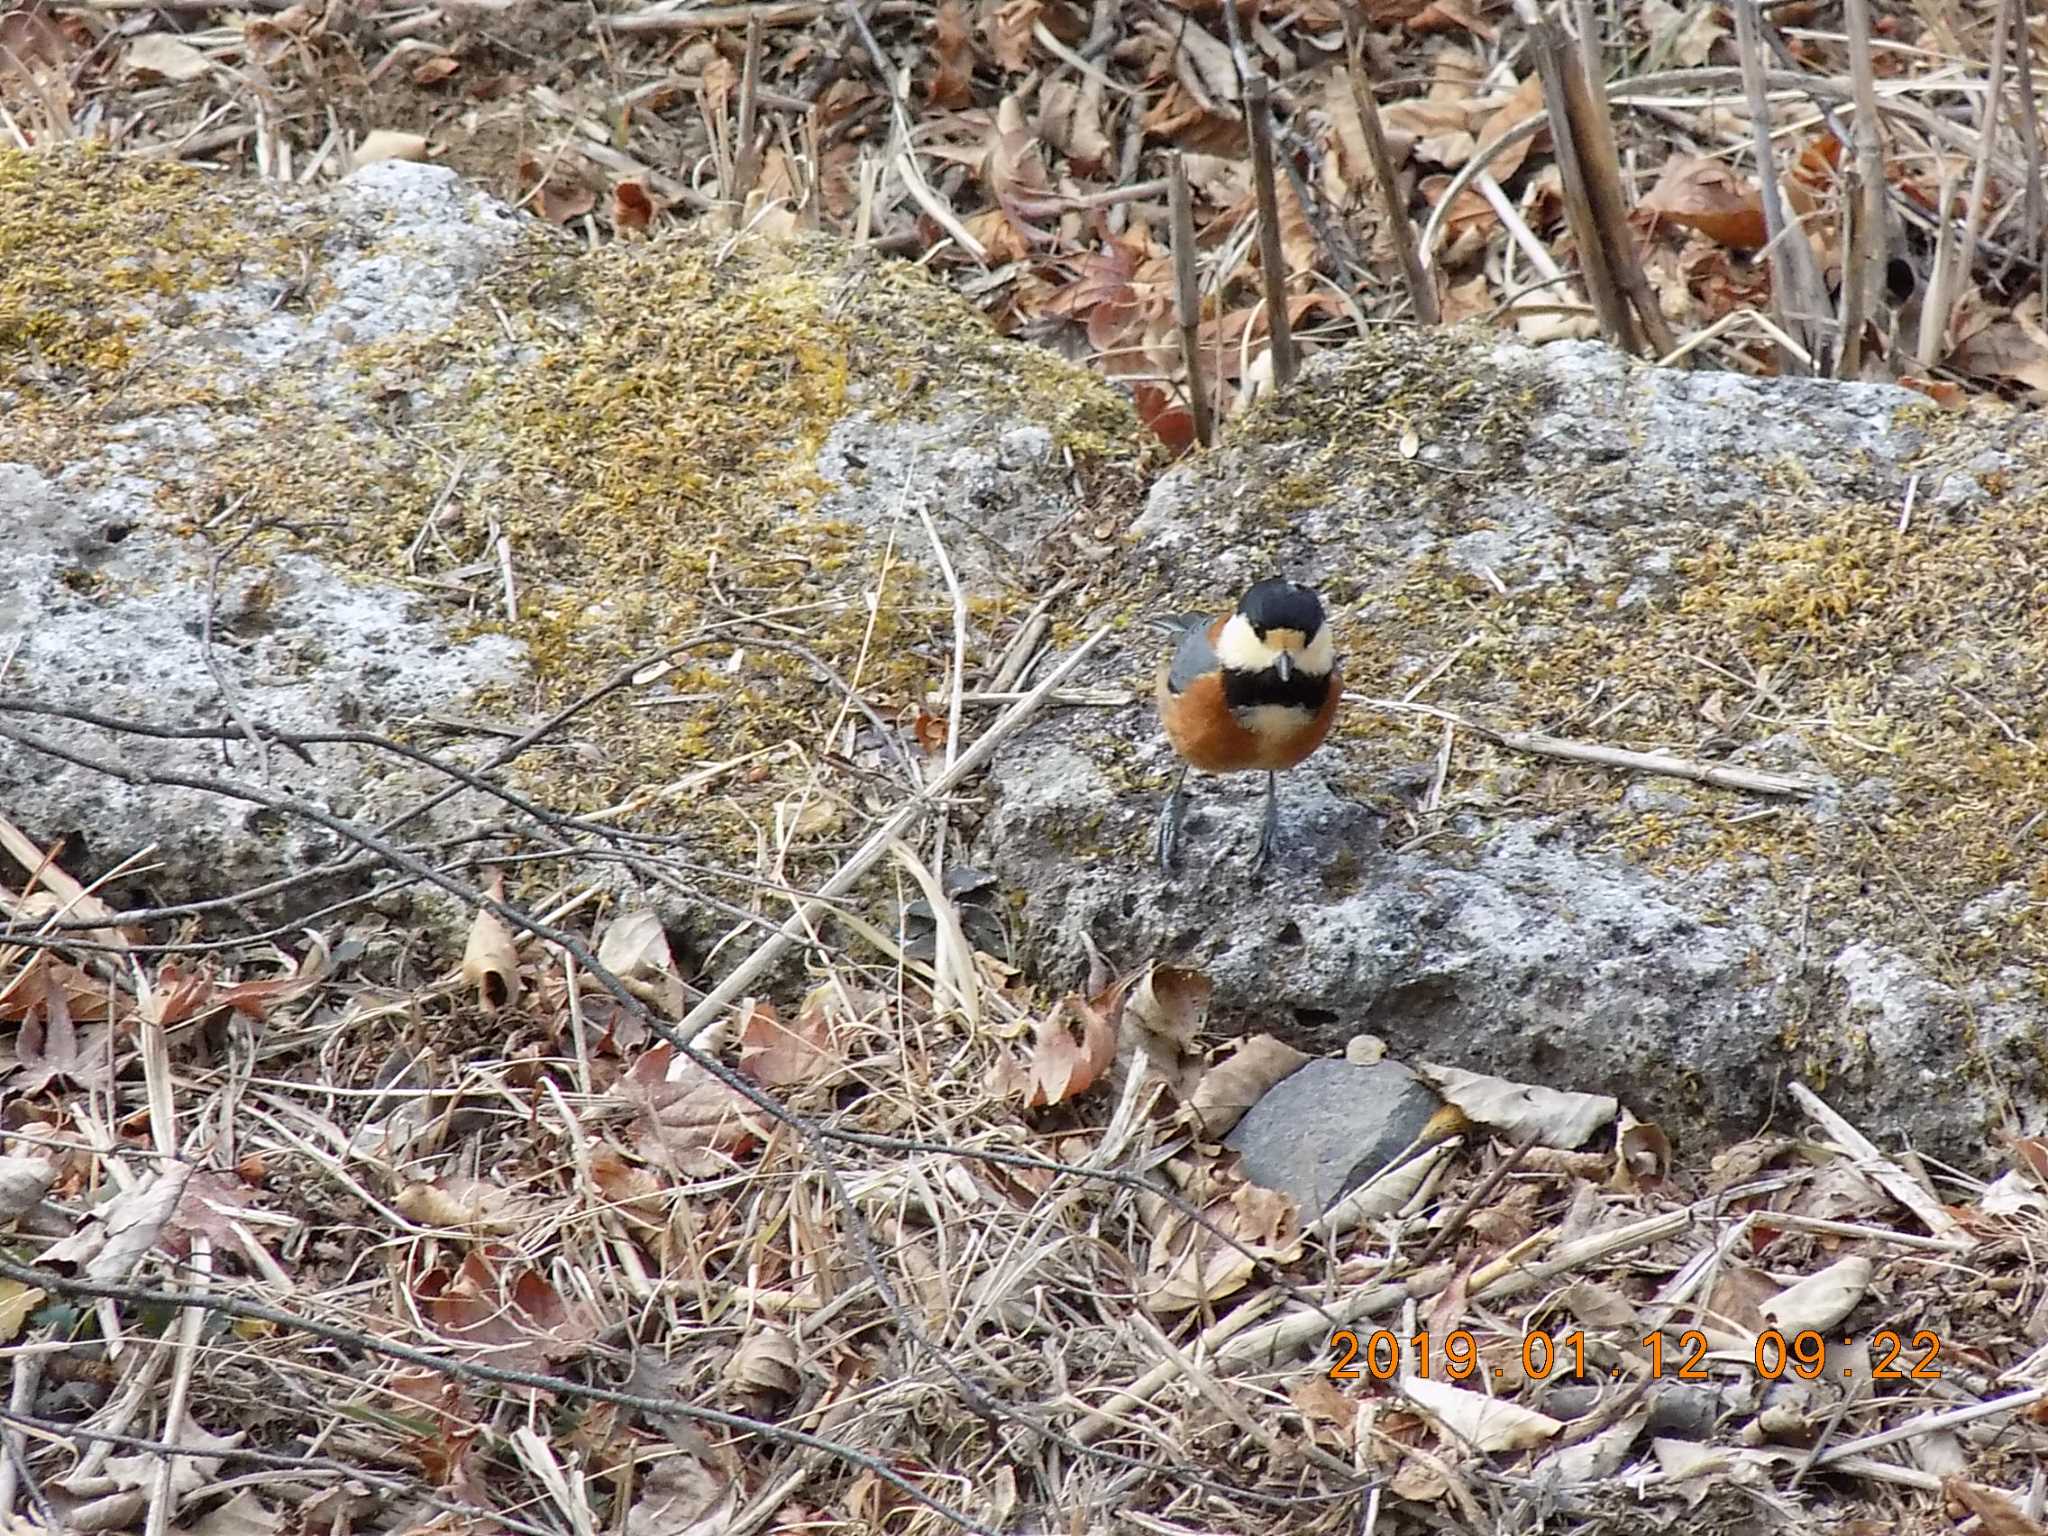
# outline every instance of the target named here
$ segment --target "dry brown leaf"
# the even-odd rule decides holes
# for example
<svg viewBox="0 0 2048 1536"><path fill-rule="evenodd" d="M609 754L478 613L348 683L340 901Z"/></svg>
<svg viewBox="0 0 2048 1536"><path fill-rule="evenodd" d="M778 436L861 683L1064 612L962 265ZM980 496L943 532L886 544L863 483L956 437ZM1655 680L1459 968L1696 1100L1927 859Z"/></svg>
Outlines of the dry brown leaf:
<svg viewBox="0 0 2048 1536"><path fill-rule="evenodd" d="M1872 1276L1871 1260L1861 1255L1850 1255L1794 1283L1758 1308L1765 1321L1789 1337L1808 1330L1827 1332L1847 1318L1869 1289Z"/></svg>
<svg viewBox="0 0 2048 1536"><path fill-rule="evenodd" d="M978 24L1000 69L1007 74L1020 74L1028 70L1035 45L1033 30L1045 8L1045 0L981 0Z"/></svg>
<svg viewBox="0 0 2048 1536"><path fill-rule="evenodd" d="M963 0L940 0L932 19L931 58L934 66L926 85L926 98L932 105L948 109L965 108L973 104L973 72L975 63L967 11Z"/></svg>
<svg viewBox="0 0 2048 1536"><path fill-rule="evenodd" d="M1193 968L1150 965L1129 993L1125 1006L1125 1016L1139 1027L1183 1049L1191 1048L1206 1021L1214 986L1205 973Z"/></svg>
<svg viewBox="0 0 2048 1536"><path fill-rule="evenodd" d="M1226 1298L1245 1286L1260 1259L1285 1264L1300 1256L1301 1236L1298 1207L1290 1196L1241 1181L1229 1181L1227 1192L1205 1201L1190 1191L1208 1225L1197 1224L1177 1208L1159 1204L1158 1225L1148 1255L1143 1305L1155 1312L1182 1311Z"/></svg>
<svg viewBox="0 0 2048 1536"><path fill-rule="evenodd" d="M189 43L166 33L150 32L131 39L124 56L124 63L130 72L157 76L175 82L189 81L205 75L210 67L205 55Z"/></svg>
<svg viewBox="0 0 2048 1536"><path fill-rule="evenodd" d="M414 83L423 87L433 85L449 78L462 70L462 61L457 55L444 53L433 56L413 67L411 74Z"/></svg>
<svg viewBox="0 0 2048 1536"><path fill-rule="evenodd" d="M419 1224L461 1230L512 1232L530 1215L525 1202L520 1201L512 1190L491 1181L452 1174L433 1181L414 1182L398 1192L393 1202L400 1213Z"/></svg>
<svg viewBox="0 0 2048 1536"><path fill-rule="evenodd" d="M1416 99L1389 104L1382 109L1382 121L1392 145L1405 146L1416 158L1454 170L1469 160L1478 142L1470 127L1470 104L1429 99Z"/></svg>
<svg viewBox="0 0 2048 1536"><path fill-rule="evenodd" d="M1406 22L1407 29L1419 35L1441 32L1459 32L1468 33L1491 42L1498 38L1497 30L1472 13L1471 9L1457 0L1433 0Z"/></svg>
<svg viewBox="0 0 2048 1536"><path fill-rule="evenodd" d="M1505 137L1508 131L1531 118L1544 116L1545 110L1541 78L1533 70L1487 118L1479 133L1477 148L1483 149ZM1518 172L1539 135L1529 135L1499 154L1489 165L1489 172L1497 182L1505 183Z"/></svg>
<svg viewBox="0 0 2048 1536"><path fill-rule="evenodd" d="M12 75L19 79L24 72L32 79L39 74L38 65L61 67L69 66L75 52L62 30L53 20L44 0L31 0L30 4L14 6L0 16L0 77Z"/></svg>
<svg viewBox="0 0 2048 1536"><path fill-rule="evenodd" d="M724 1368L727 1385L757 1414L770 1410L776 1399L792 1399L800 1392L802 1384L796 1338L786 1327L756 1324L748 1329Z"/></svg>
<svg viewBox="0 0 2048 1536"><path fill-rule="evenodd" d="M679 1017L687 1002L687 988L676 969L665 927L653 909L641 908L620 913L607 926L599 942L597 957L600 965L614 974L633 995L670 1017Z"/></svg>
<svg viewBox="0 0 2048 1536"><path fill-rule="evenodd" d="M770 1002L742 1002L743 1022L738 1035L741 1051L739 1071L766 1088L790 1087L836 1071L843 1064L832 1030L830 1003L833 989L829 982L816 988L807 996L794 1024L784 1025Z"/></svg>
<svg viewBox="0 0 2048 1536"><path fill-rule="evenodd" d="M1675 5L1666 0L1642 0L1640 24L1652 41L1652 57L1661 57L1678 66L1696 67L1707 64L1717 44L1730 34L1721 7L1711 5Z"/></svg>
<svg viewBox="0 0 2048 1536"><path fill-rule="evenodd" d="M454 1272L436 1270L414 1286L423 1313L470 1357L506 1368L538 1371L580 1353L597 1334L596 1320L580 1302L563 1297L543 1275L519 1262L517 1256L504 1249L477 1246L468 1253Z"/></svg>
<svg viewBox="0 0 2048 1536"><path fill-rule="evenodd" d="M628 1162L610 1147L600 1147L591 1156L592 1181L601 1195L627 1224L645 1233L658 1233L667 1225L667 1211L662 1182L649 1170Z"/></svg>
<svg viewBox="0 0 2048 1536"><path fill-rule="evenodd" d="M1214 1141L1224 1136L1265 1093L1311 1058L1306 1054L1267 1033L1245 1038L1230 1056L1210 1069L1196 1088L1190 1104L1202 1137Z"/></svg>
<svg viewBox="0 0 2048 1536"><path fill-rule="evenodd" d="M615 230L630 232L643 232L649 228L655 212L655 205L645 185L637 180L626 180L614 184L611 221Z"/></svg>
<svg viewBox="0 0 2048 1536"><path fill-rule="evenodd" d="M1075 1098L1094 1087L1115 1059L1116 1025L1102 1011L1078 995L1068 995L1037 1024L1025 1082L1026 1107L1050 1106Z"/></svg>
<svg viewBox="0 0 2048 1536"><path fill-rule="evenodd" d="M2020 385L2037 394L2048 394L2048 335L2022 311L2015 311L2010 318L1996 321L1971 334L1956 347L1947 360L1949 367L1981 377L1997 379Z"/></svg>
<svg viewBox="0 0 2048 1536"><path fill-rule="evenodd" d="M641 1151L651 1161L683 1177L702 1177L730 1169L733 1161L758 1143L761 1133L754 1120L754 1105L689 1058L679 1058L665 1042L643 1053L615 1087L614 1094L641 1112L634 1136Z"/></svg>
<svg viewBox="0 0 2048 1536"><path fill-rule="evenodd" d="M1104 89L1099 76L1090 75L1077 83L1062 76L1045 83L1038 92L1038 133L1066 155L1075 175L1092 176L1102 174L1110 168L1115 147L1104 128Z"/></svg>
<svg viewBox="0 0 2048 1536"><path fill-rule="evenodd" d="M1402 1393L1441 1422L1456 1442L1485 1452L1523 1450L1544 1443L1563 1428L1563 1422L1514 1403L1422 1376L1403 1376L1399 1382Z"/></svg>
<svg viewBox="0 0 2048 1536"><path fill-rule="evenodd" d="M1323 1371L1318 1371L1289 1385L1288 1394L1290 1401L1310 1427L1312 1433L1319 1428L1337 1431L1334 1436L1324 1435L1317 1437L1348 1450L1354 1442L1360 1404L1342 1392Z"/></svg>
<svg viewBox="0 0 2048 1536"><path fill-rule="evenodd" d="M624 1520L624 1536L717 1536L731 1528L732 1516L743 1489L736 1479L700 1456L685 1453L664 1455L652 1462L634 1485L634 1501Z"/></svg>
<svg viewBox="0 0 2048 1536"><path fill-rule="evenodd" d="M177 1259L189 1255L194 1237L204 1235L218 1251L237 1252L243 1249L236 1218L243 1212L262 1208L263 1195L234 1172L222 1170L198 1170L186 1180L173 1211L164 1223L156 1243L159 1250Z"/></svg>
<svg viewBox="0 0 2048 1536"><path fill-rule="evenodd" d="M1666 162L1657 184L1639 201L1639 208L1698 232L1733 250L1750 251L1760 250L1768 241L1760 194L1719 160L1703 157L1674 156Z"/></svg>
<svg viewBox="0 0 2048 1536"><path fill-rule="evenodd" d="M525 199L540 216L549 222L560 225L590 213L596 207L597 195L592 188L567 178L552 161L546 165L530 156L522 156L518 166L520 183L525 192Z"/></svg>
<svg viewBox="0 0 2048 1536"><path fill-rule="evenodd" d="M1577 1093L1508 1080L1432 1063L1418 1064L1416 1073L1437 1088L1445 1101L1462 1111L1474 1123L1515 1138L1533 1134L1540 1144L1567 1149L1576 1147L1614 1122L1620 1106L1612 1096Z"/></svg>
<svg viewBox="0 0 2048 1536"><path fill-rule="evenodd" d="M1942 1490L1945 1496L1979 1519L1984 1536L2048 1536L2042 1524L2030 1518L2012 1502L2009 1496L1998 1490L1969 1482L1959 1476L1952 1475L1942 1479Z"/></svg>

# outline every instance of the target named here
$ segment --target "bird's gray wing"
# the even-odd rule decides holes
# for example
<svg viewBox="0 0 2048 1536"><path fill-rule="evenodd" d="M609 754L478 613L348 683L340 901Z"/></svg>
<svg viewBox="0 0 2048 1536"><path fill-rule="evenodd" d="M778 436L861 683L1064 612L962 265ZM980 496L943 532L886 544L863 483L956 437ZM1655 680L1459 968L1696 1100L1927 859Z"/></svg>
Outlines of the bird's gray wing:
<svg viewBox="0 0 2048 1536"><path fill-rule="evenodd" d="M1201 614L1176 615L1173 622L1180 628L1180 638L1172 658L1167 679L1168 690L1175 694L1183 693L1199 676L1217 669L1219 662L1208 637L1208 619Z"/></svg>

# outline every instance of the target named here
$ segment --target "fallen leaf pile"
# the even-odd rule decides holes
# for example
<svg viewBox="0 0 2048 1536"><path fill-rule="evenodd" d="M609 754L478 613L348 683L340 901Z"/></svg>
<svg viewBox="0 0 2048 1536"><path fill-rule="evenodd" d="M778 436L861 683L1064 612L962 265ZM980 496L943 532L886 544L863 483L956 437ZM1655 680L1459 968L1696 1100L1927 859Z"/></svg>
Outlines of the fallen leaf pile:
<svg viewBox="0 0 2048 1536"><path fill-rule="evenodd" d="M590 14L525 0L392 13L305 0L278 11L183 8L175 16L35 1L0 18L0 95L20 143L43 147L114 130L124 143L303 183L391 157L451 163L541 217L591 238L641 239L670 226L739 227L765 239L818 227L916 259L956 280L1004 331L1047 344L1121 382L1158 436L1182 449L1195 431L1176 322L1165 179L1176 155L1191 186L1199 292L1194 334L1209 397L1226 414L1271 377L1270 316L1259 265L1245 80L1265 76L1274 99L1278 220L1288 319L1311 351L1412 313L1362 104L1378 101L1404 219L1424 233L1430 284L1443 320L1487 319L1534 341L1596 334L1567 219L1565 188L1524 26L1507 0L1360 6L1357 51L1338 2L1170 0L1094 8L1074 0L954 0L878 7L857 25L835 5L605 6ZM1878 311L1864 317L1862 373L1912 380L1943 403L2048 389L2042 198L2027 182L2040 150L2035 86L2048 53L2048 15L1992 0L1927 7L1878 0L1869 43L1886 211ZM1597 51L1631 208L1629 253L1683 351L1752 372L1784 367L1770 242L1728 6L1646 3L1577 13L1601 18ZM1836 5L1773 5L1758 64L1770 72L1775 181L1827 296L1839 296L1851 250L1852 43ZM1983 87L1995 66L2006 112L1988 120Z"/></svg>

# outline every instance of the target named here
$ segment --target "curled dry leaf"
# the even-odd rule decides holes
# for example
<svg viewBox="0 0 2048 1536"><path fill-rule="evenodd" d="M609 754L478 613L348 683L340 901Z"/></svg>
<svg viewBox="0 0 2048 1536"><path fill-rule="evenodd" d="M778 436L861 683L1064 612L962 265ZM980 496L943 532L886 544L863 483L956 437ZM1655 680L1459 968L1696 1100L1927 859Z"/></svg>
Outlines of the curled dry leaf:
<svg viewBox="0 0 2048 1536"><path fill-rule="evenodd" d="M1435 1086L1446 1101L1463 1112L1471 1122L1515 1139L1532 1133L1539 1144L1566 1149L1576 1148L1615 1120L1620 1103L1612 1096L1583 1094L1522 1083L1425 1062L1416 1067L1417 1074Z"/></svg>
<svg viewBox="0 0 2048 1536"><path fill-rule="evenodd" d="M1214 985L1203 972L1191 968L1153 965L1149 966L1127 998L1124 1015L1147 1032L1164 1038L1183 1050L1191 1047L1206 1022Z"/></svg>
<svg viewBox="0 0 2048 1536"><path fill-rule="evenodd" d="M1836 1327L1853 1311L1869 1287L1873 1270L1869 1259L1861 1255L1850 1255L1787 1288L1758 1308L1766 1322L1788 1336L1807 1330L1827 1331Z"/></svg>
<svg viewBox="0 0 2048 1536"><path fill-rule="evenodd" d="M422 1225L461 1230L511 1232L530 1214L511 1190L489 1181L459 1176L452 1176L428 1182L414 1182L400 1191L392 1203L401 1214Z"/></svg>
<svg viewBox="0 0 2048 1536"><path fill-rule="evenodd" d="M479 908L472 920L461 968L462 979L476 989L481 1005L494 1012L517 1001L521 992L517 945L508 927L488 908ZM489 892L494 900L503 901L502 877L494 879Z"/></svg>
<svg viewBox="0 0 2048 1536"><path fill-rule="evenodd" d="M1271 1087L1308 1062L1309 1056L1271 1035L1259 1034L1243 1040L1232 1055L1209 1070L1197 1086L1190 1104L1201 1136L1216 1141L1228 1132Z"/></svg>
<svg viewBox="0 0 2048 1536"><path fill-rule="evenodd" d="M1546 1442L1563 1427L1562 1421L1508 1401L1420 1376L1403 1376L1398 1383L1403 1394L1442 1423L1455 1440L1485 1452L1523 1450Z"/></svg>
<svg viewBox="0 0 2048 1536"><path fill-rule="evenodd" d="M750 1328L727 1363L724 1378L733 1391L757 1414L770 1410L778 1399L792 1399L799 1393L802 1383L795 1337L786 1327L758 1324Z"/></svg>
<svg viewBox="0 0 2048 1536"><path fill-rule="evenodd" d="M1008 1073L1010 1090L1023 1092L1026 1107L1050 1106L1075 1098L1094 1087L1115 1059L1116 1029L1110 1017L1096 1005L1074 993L1062 1000L1037 1025L1029 1058L1021 1073L1014 1068Z"/></svg>
<svg viewBox="0 0 2048 1536"><path fill-rule="evenodd" d="M395 130L377 129L367 133L354 152L354 161L359 166L385 160L425 161L428 157L428 141L425 135Z"/></svg>
<svg viewBox="0 0 2048 1536"><path fill-rule="evenodd" d="M1671 1165L1672 1151L1669 1140L1656 1125L1639 1120L1625 1108L1621 1110L1616 1137L1616 1157L1612 1184L1618 1191L1633 1192L1663 1179Z"/></svg>
<svg viewBox="0 0 2048 1536"><path fill-rule="evenodd" d="M642 232L649 228L655 212L655 204L644 184L636 180L625 180L614 185L611 221L615 230L630 232Z"/></svg>

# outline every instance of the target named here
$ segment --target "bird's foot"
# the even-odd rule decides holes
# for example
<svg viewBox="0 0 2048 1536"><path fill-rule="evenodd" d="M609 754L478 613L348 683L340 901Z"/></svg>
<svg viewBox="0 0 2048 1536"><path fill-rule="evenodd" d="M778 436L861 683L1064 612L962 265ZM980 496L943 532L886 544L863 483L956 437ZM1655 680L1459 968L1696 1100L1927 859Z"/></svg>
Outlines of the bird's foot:
<svg viewBox="0 0 2048 1536"><path fill-rule="evenodd" d="M1156 847L1156 858L1162 872L1170 875L1173 871L1179 843L1185 809L1181 780L1177 780L1162 806L1157 826Z"/></svg>
<svg viewBox="0 0 2048 1536"><path fill-rule="evenodd" d="M1269 778L1260 838L1250 868L1252 874L1260 873L1270 861L1278 845L1279 824L1276 779L1269 773Z"/></svg>

